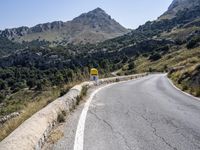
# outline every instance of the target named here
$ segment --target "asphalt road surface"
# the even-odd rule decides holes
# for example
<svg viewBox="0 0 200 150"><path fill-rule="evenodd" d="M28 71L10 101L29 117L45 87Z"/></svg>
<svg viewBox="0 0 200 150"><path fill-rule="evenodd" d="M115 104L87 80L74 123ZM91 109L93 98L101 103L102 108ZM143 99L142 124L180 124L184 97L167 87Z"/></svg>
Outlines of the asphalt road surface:
<svg viewBox="0 0 200 150"><path fill-rule="evenodd" d="M80 121L80 116L82 116L83 104L68 118L68 121L65 126L65 135L54 147L54 149L69 150L200 150L200 101L188 96L174 88L169 82L166 76L162 74L157 74L155 75L151 75L140 79L114 84L104 88L95 94L90 103L85 121L83 143L79 143L78 149L75 149L75 137L77 133L77 126Z"/></svg>

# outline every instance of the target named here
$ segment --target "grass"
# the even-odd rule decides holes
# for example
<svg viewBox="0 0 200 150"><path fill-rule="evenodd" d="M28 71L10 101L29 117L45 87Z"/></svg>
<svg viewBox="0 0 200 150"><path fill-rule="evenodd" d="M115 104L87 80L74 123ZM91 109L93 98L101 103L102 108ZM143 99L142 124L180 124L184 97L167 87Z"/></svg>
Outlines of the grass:
<svg viewBox="0 0 200 150"><path fill-rule="evenodd" d="M79 105L80 101L87 95L88 87L87 86L83 86L81 92L79 96L77 96L76 100L77 98L76 105Z"/></svg>
<svg viewBox="0 0 200 150"><path fill-rule="evenodd" d="M51 141L49 142L53 144L60 140L64 135L64 133L59 130L58 130L54 132L49 135L48 140Z"/></svg>
<svg viewBox="0 0 200 150"><path fill-rule="evenodd" d="M195 93L197 97L200 97L200 88L197 88L196 91L196 93Z"/></svg>
<svg viewBox="0 0 200 150"><path fill-rule="evenodd" d="M172 49L170 53L167 54L162 56L162 58L156 61L150 61L148 58L148 57L141 56L137 58L134 62L135 62L135 67L133 71L137 73L146 72L148 72L151 67L153 71L157 71L161 72L165 71L166 67L169 68L176 67L180 66L189 67L196 65L196 64L200 63L200 48L197 48L189 50L185 48L182 48L178 50L174 50ZM128 70L126 70L121 72L124 74L126 72L128 72Z"/></svg>
<svg viewBox="0 0 200 150"><path fill-rule="evenodd" d="M15 129L20 125L26 120L29 118L35 113L43 108L59 96L59 90L55 89L47 91L46 91L39 93L30 92L29 95L30 97L31 96L28 102L28 98L23 101L16 99L17 105L14 103L8 105L7 107L3 108L4 110L4 112L8 111L18 110L16 111L21 111L21 114L17 117L10 120L9 120L1 126L0 131L0 141L4 139L7 136ZM23 91L20 95L24 93ZM20 98L22 98L21 96Z"/></svg>
<svg viewBox="0 0 200 150"><path fill-rule="evenodd" d="M2 125L0 127L0 141L1 141L6 137L20 125L26 120L32 116L32 115L46 106L61 95L64 95L64 92L66 92L76 83L73 83L65 85L62 88L58 87L49 88L48 90L44 91L37 92L29 90L23 90L16 93L8 97L3 105L3 106L0 111L0 115L4 115L9 114L16 111L21 113L20 115L10 120L9 120ZM60 121L62 120L62 116L59 120ZM62 113L62 115L67 115L64 113Z"/></svg>
<svg viewBox="0 0 200 150"><path fill-rule="evenodd" d="M200 64L199 62L198 64L194 64L196 65L186 67L183 69L175 71L169 74L169 76L177 87L178 87L184 91L189 93L195 96L199 97L200 95L200 87L199 83L196 79L195 80L196 76L200 76L200 71L196 68L199 68Z"/></svg>
<svg viewBox="0 0 200 150"><path fill-rule="evenodd" d="M192 80L194 73L199 69L195 69L199 66L200 62L200 47L188 50L185 46L178 48L178 51L176 47L170 49L170 52L164 55L162 55L162 58L156 61L150 61L146 55L146 57L141 55L137 59L133 60L135 64L135 68L131 70L127 69L128 64L125 64L119 73L123 75L135 73L150 72L148 71L159 72L163 72L167 70L169 70L173 68L180 68L175 71L169 76L172 80L176 86L185 91L196 96L200 96L200 87L199 83L193 84L197 81ZM187 75L189 76L186 78L183 77ZM183 82L181 79L184 78Z"/></svg>
<svg viewBox="0 0 200 150"><path fill-rule="evenodd" d="M175 28L170 32L168 33L164 32L160 35L164 38L167 38L178 39L182 40L186 37L193 32L197 30L199 31L200 29L199 27L193 26L191 27L186 28L182 28L178 29L180 28Z"/></svg>

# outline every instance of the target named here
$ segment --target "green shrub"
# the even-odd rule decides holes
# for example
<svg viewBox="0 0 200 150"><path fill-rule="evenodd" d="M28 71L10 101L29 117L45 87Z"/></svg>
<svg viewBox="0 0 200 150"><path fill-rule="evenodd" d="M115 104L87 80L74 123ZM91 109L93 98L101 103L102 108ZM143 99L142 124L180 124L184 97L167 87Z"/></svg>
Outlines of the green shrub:
<svg viewBox="0 0 200 150"><path fill-rule="evenodd" d="M200 88L197 88L195 92L195 96L200 97Z"/></svg>
<svg viewBox="0 0 200 150"><path fill-rule="evenodd" d="M132 62L128 65L128 70L131 70L135 68L135 64L136 63Z"/></svg>
<svg viewBox="0 0 200 150"><path fill-rule="evenodd" d="M176 46L177 45L181 45L185 43L186 43L186 41L181 39L175 39Z"/></svg>
<svg viewBox="0 0 200 150"><path fill-rule="evenodd" d="M197 47L199 42L200 42L200 37L196 36L194 37L189 41L187 42L187 46L186 44L187 49L191 49Z"/></svg>
<svg viewBox="0 0 200 150"><path fill-rule="evenodd" d="M0 90L6 89L6 85L5 81L4 81L0 79Z"/></svg>
<svg viewBox="0 0 200 150"><path fill-rule="evenodd" d="M117 77L116 80L116 82L119 82L120 81Z"/></svg>
<svg viewBox="0 0 200 150"><path fill-rule="evenodd" d="M77 96L76 99L76 105L80 105L79 104L82 98L79 96Z"/></svg>
<svg viewBox="0 0 200 150"><path fill-rule="evenodd" d="M4 101L5 97L4 95L0 93L0 103L2 103Z"/></svg>
<svg viewBox="0 0 200 150"><path fill-rule="evenodd" d="M182 88L183 92L184 91L188 90L188 86L187 85L183 85Z"/></svg>
<svg viewBox="0 0 200 150"><path fill-rule="evenodd" d="M76 104L77 105L79 105L80 101L84 98L83 97L87 95L88 87L89 86L83 86L81 91L80 95L76 97L76 101L77 99Z"/></svg>
<svg viewBox="0 0 200 150"><path fill-rule="evenodd" d="M60 97L61 97L66 94L69 90L70 89L61 89L60 93Z"/></svg>
<svg viewBox="0 0 200 150"><path fill-rule="evenodd" d="M86 96L88 90L88 86L83 86L81 92L81 96L83 96L81 97Z"/></svg>
<svg viewBox="0 0 200 150"><path fill-rule="evenodd" d="M60 124L61 123L65 121L65 117L63 113L60 113L59 115L58 113L57 120Z"/></svg>
<svg viewBox="0 0 200 150"><path fill-rule="evenodd" d="M122 75L122 72L119 72L115 75L120 76Z"/></svg>
<svg viewBox="0 0 200 150"><path fill-rule="evenodd" d="M164 64L163 71L168 72L168 67L169 66L165 65Z"/></svg>
<svg viewBox="0 0 200 150"><path fill-rule="evenodd" d="M149 57L149 60L153 61L157 61L157 60L161 59L161 55L158 53L154 54Z"/></svg>
<svg viewBox="0 0 200 150"><path fill-rule="evenodd" d="M148 70L149 72L153 72L153 70L150 66Z"/></svg>
<svg viewBox="0 0 200 150"><path fill-rule="evenodd" d="M196 43L197 45L196 41L192 40L188 42L186 46L188 48L186 49L191 49L196 47Z"/></svg>

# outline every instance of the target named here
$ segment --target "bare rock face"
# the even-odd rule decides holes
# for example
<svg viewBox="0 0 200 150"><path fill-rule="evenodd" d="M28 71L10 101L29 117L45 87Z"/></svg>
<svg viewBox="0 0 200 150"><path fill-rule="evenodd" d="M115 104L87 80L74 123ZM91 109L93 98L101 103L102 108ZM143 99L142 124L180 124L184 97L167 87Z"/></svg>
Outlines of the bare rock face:
<svg viewBox="0 0 200 150"><path fill-rule="evenodd" d="M0 37L2 37L19 42L27 41L30 42L34 40L43 40L59 44L62 43L66 44L67 43L95 43L103 41L112 38L123 35L129 32L130 31L122 26L108 15L105 11L100 8L97 8L92 11L83 14L76 18L71 21L65 22L60 21L56 21L51 23L39 24L35 26L30 28L26 27L15 28L11 29L7 29L3 31L0 31Z"/></svg>
<svg viewBox="0 0 200 150"><path fill-rule="evenodd" d="M195 8L193 7L200 6L200 1L198 0L174 0L171 5L170 5L168 9L159 19L170 19L174 17L175 17L179 10L180 11L186 9Z"/></svg>

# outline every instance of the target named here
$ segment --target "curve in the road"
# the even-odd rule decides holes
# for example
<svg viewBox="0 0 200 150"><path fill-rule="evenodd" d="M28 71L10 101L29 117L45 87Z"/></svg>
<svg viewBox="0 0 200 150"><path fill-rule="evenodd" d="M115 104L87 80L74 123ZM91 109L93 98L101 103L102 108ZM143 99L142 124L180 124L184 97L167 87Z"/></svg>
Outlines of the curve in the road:
<svg viewBox="0 0 200 150"><path fill-rule="evenodd" d="M165 75L161 74L158 74L131 81L120 83L110 85L99 89L94 92L86 103L79 119L74 144L74 150L121 150L147 150L145 149L152 150L200 150L200 103L193 98L179 91L172 86Z"/></svg>

